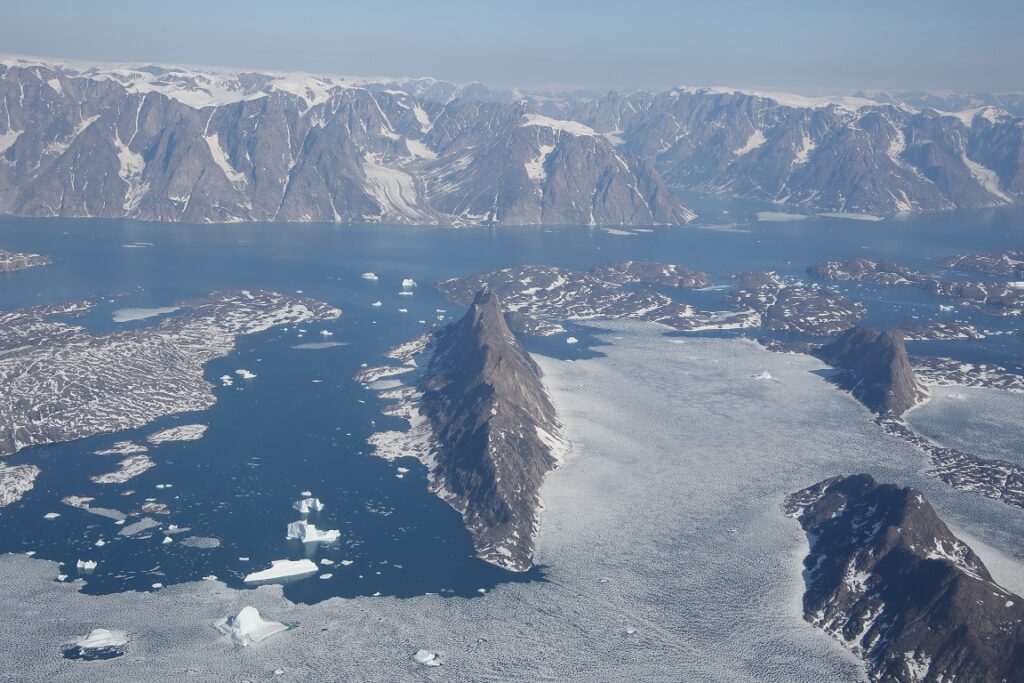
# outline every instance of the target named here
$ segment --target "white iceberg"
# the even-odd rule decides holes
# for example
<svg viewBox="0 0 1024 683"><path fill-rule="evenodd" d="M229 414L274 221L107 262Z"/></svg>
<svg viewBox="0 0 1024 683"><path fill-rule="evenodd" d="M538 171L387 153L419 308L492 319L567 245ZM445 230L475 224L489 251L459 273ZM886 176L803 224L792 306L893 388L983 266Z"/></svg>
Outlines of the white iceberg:
<svg viewBox="0 0 1024 683"><path fill-rule="evenodd" d="M50 512L43 515L44 519L51 520L60 517L60 513L52 512Z"/></svg>
<svg viewBox="0 0 1024 683"><path fill-rule="evenodd" d="M407 289L416 288L417 284L414 279L409 278L405 278L402 282L402 288Z"/></svg>
<svg viewBox="0 0 1024 683"><path fill-rule="evenodd" d="M311 512L318 512L324 509L324 505L318 498L308 497L293 503L293 508L302 514L308 514Z"/></svg>
<svg viewBox="0 0 1024 683"><path fill-rule="evenodd" d="M128 642L128 635L124 631L96 628L91 631L88 635L73 642L65 653L73 659L83 659L88 660L112 658L123 654Z"/></svg>
<svg viewBox="0 0 1024 683"><path fill-rule="evenodd" d="M441 666L441 662L437 654L426 650L420 649L414 654L413 659L418 663L425 666L434 667Z"/></svg>
<svg viewBox="0 0 1024 683"><path fill-rule="evenodd" d="M308 559L290 560L272 560L270 568L247 575L244 579L244 583L251 583L266 582L290 578L304 578L317 573L317 565Z"/></svg>
<svg viewBox="0 0 1024 683"><path fill-rule="evenodd" d="M97 565L97 561L89 560L83 560L79 559L76 563L76 568L80 571L90 572L94 570Z"/></svg>
<svg viewBox="0 0 1024 683"><path fill-rule="evenodd" d="M256 608L252 606L245 606L237 616L229 617L215 623L215 628L231 638L238 645L244 647L257 643L271 636L289 629L287 625L275 621L263 619Z"/></svg>
<svg viewBox="0 0 1024 683"><path fill-rule="evenodd" d="M376 308L376 307L380 307L382 306L382 302L380 301L376 301L372 303L372 306Z"/></svg>
<svg viewBox="0 0 1024 683"><path fill-rule="evenodd" d="M333 332L332 332L328 330L321 330L320 332L321 336L328 337L333 336Z"/></svg>
<svg viewBox="0 0 1024 683"><path fill-rule="evenodd" d="M578 343L578 339L572 336L571 336L566 339L566 343L569 344L574 344Z"/></svg>
<svg viewBox="0 0 1024 683"><path fill-rule="evenodd" d="M244 379L252 379L256 377L256 374L249 371L245 369L237 369L234 373Z"/></svg>
<svg viewBox="0 0 1024 683"><path fill-rule="evenodd" d="M367 272L362 274L362 279L373 281L378 281L379 277L375 273L371 272Z"/></svg>
<svg viewBox="0 0 1024 683"><path fill-rule="evenodd" d="M332 543L336 541L340 538L340 530L320 530L313 524L301 520L295 522L289 523L287 529L287 538L298 540L304 543Z"/></svg>

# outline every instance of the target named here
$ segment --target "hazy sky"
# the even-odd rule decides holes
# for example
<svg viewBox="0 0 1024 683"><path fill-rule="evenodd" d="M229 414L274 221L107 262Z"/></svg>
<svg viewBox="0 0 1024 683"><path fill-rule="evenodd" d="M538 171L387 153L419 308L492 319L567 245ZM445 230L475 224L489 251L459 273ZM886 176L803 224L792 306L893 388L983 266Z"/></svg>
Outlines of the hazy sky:
<svg viewBox="0 0 1024 683"><path fill-rule="evenodd" d="M776 88L806 91L893 88L1024 90L1024 0L707 0L699 2L684 0L505 0L387 0L374 2L198 0L34 0L6 3L0 28L0 52L112 61L146 61L252 67L355 75L430 76L457 81L477 80L494 85L544 86L659 87L681 84Z"/></svg>

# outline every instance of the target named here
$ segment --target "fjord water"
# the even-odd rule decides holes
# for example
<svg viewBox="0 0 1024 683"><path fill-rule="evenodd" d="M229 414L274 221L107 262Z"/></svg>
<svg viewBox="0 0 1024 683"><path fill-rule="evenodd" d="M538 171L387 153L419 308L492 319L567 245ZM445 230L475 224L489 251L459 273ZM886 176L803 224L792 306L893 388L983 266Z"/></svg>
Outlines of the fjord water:
<svg viewBox="0 0 1024 683"><path fill-rule="evenodd" d="M50 255L53 265L0 276L0 308L6 310L76 299L93 300L96 308L75 321L95 333L153 324L159 317L116 323L114 310L168 306L224 288L260 288L315 297L344 309L342 318L239 338L236 352L205 367L219 401L210 410L165 418L138 430L25 450L6 459L9 464L37 463L43 472L24 499L0 512L0 552L35 551L36 557L57 560L72 577L78 558L100 562L82 590L99 593L148 589L214 575L239 588L243 576L283 557L302 558L307 551L284 536L287 523L299 518L290 506L307 489L327 505L313 520L319 528L341 529L341 543L317 549L314 560L332 559L332 579L299 581L285 587L290 598L311 603L330 596L450 594L470 596L503 582L542 580L542 568L519 576L477 561L458 515L426 490L425 469L413 458L391 463L370 456L365 439L375 431L405 427L400 421L382 416L376 393L351 380L362 364L381 364L383 351L416 335L425 322L461 313L432 287L438 279L528 263L586 268L625 258L671 261L708 271L718 283L731 271L768 268L799 277L810 264L823 259L885 258L928 270L938 259L959 252L1019 248L1024 244L1024 212L1013 210L956 213L880 222L820 219L781 223L750 223L750 206L708 204L697 227L659 228L626 236L588 228L506 228L459 230L432 227L289 224L206 226L144 224L126 221L0 218L0 247ZM968 319L984 329L1009 331L1016 321L938 311L938 301L916 290L854 286L845 288L869 306L869 323L892 326L910 319ZM146 436L165 427L190 423L210 425L201 441L167 443L149 448L157 466L124 484L96 485L88 477L115 469L117 457L91 454L124 439L143 443ZM95 496L93 506L133 512L149 497L170 507L170 515L149 514L162 523L190 529L165 544L163 532L121 537L113 520L63 505L62 496ZM920 345L945 355L1007 364L1024 357L1024 342L1010 334L975 342L932 342ZM526 340L531 350L555 357L583 357L601 351L586 328L571 329L582 344L567 348L563 336ZM716 307L719 292L673 293L704 307ZM219 548L196 548L180 544L188 535L220 539ZM222 387L217 378L243 367L257 376ZM419 283L413 296L399 296L400 281L409 276ZM317 350L294 347L323 340L342 344ZM378 274L377 283L359 278L366 270Z"/></svg>

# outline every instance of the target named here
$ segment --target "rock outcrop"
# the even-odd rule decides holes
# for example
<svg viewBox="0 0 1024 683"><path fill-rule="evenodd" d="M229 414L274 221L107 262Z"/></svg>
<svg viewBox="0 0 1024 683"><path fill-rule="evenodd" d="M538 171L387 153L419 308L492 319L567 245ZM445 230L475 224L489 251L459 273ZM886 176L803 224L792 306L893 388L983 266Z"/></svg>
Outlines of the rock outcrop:
<svg viewBox="0 0 1024 683"><path fill-rule="evenodd" d="M808 537L811 549L804 563L805 590L803 604L805 618L863 658L872 681L970 681L991 683L1024 680L1024 600L996 584L982 562L967 545L954 536L919 491L876 482L867 474L831 478L791 495L785 511L799 520Z"/></svg>
<svg viewBox="0 0 1024 683"><path fill-rule="evenodd" d="M881 415L900 416L927 397L927 391L915 376L908 357L902 332L893 330L883 332L862 326L855 326L842 333L836 340L820 348L816 353L819 358L844 372L836 378L837 383L872 411Z"/></svg>

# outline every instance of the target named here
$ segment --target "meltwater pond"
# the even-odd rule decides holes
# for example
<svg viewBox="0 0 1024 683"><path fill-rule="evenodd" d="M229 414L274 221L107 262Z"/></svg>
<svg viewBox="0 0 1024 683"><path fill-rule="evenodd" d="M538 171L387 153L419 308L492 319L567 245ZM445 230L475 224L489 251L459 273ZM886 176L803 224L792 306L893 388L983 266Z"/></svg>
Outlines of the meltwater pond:
<svg viewBox="0 0 1024 683"><path fill-rule="evenodd" d="M402 428L405 424L381 415L378 394L351 380L363 364L381 364L383 351L418 334L422 321L442 322L461 313L432 286L439 279L525 263L587 268L626 258L665 260L706 270L721 285L727 272L767 268L798 277L815 261L856 257L885 258L928 269L937 259L966 250L1019 248L1024 222L1021 211L1007 209L872 223L819 219L787 223L745 223L741 229L662 229L625 235L581 228L506 228L463 230L421 227L271 224L214 226L158 225L126 221L0 218L0 247L49 255L53 265L0 276L0 310L88 298L95 306L76 322L95 334L156 324L184 300L231 288L261 288L313 297L344 309L340 320L275 329L239 339L235 353L207 364L204 375L215 387L217 403L207 411L166 417L141 429L26 450L5 459L8 464L36 463L42 471L32 491L0 513L0 552L34 552L36 558L60 561L59 571L75 579L77 560L97 561L96 569L84 578L83 592L147 591L213 575L240 589L244 575L268 567L273 559L312 557L330 577L288 584L284 594L297 601L314 602L333 596L479 595L503 583L542 581L550 566L519 576L477 561L458 515L426 490L425 470L413 459L389 463L370 455L365 439L376 430ZM114 470L119 456L93 454L126 439L142 444L154 432L186 423L208 426L202 439L148 445L155 466L123 484L94 484L89 477ZM845 291L867 304L870 322L897 324L911 318L941 319L938 302L918 292L871 290L853 285ZM312 517L318 528L341 530L341 541L309 551L285 537L287 524L299 518L291 505L308 491L323 501L326 509ZM609 341L589 327L569 325L567 335L526 340L530 349L560 359L596 357ZM979 342L934 342L951 355L1008 363L1024 357L1024 341L1008 333ZM705 208L702 221L750 219L752 207ZM105 516L61 503L68 496L89 496ZM714 306L720 292L675 292L703 306ZM1012 331L1015 320L987 319L984 323L999 331ZM412 297L399 294L404 277L419 283ZM115 523L120 512L130 515L124 525ZM145 518L159 526L131 526Z"/></svg>

